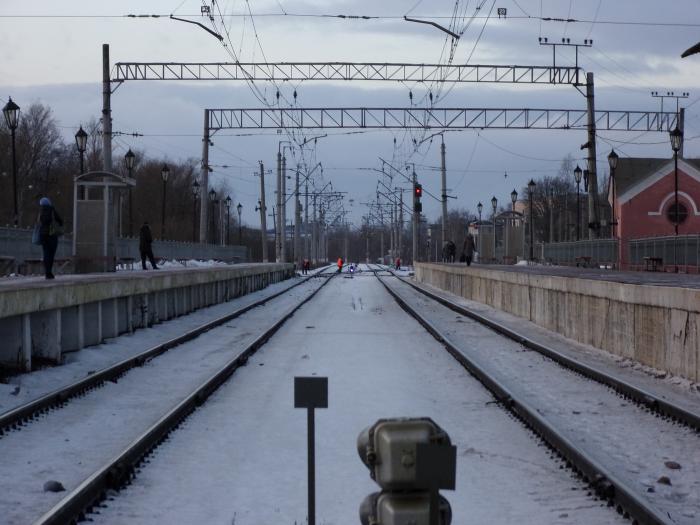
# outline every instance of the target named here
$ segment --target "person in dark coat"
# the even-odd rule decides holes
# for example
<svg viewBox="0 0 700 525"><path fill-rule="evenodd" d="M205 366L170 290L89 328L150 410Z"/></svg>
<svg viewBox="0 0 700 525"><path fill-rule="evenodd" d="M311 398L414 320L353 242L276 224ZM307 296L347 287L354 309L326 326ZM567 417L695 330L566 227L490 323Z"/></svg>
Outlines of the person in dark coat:
<svg viewBox="0 0 700 525"><path fill-rule="evenodd" d="M148 258L154 270L158 268L155 261L152 249L152 243L153 241L151 231L148 223L146 220L140 229L139 242L139 249L141 257L142 267L143 270L147 270L146 259Z"/></svg>
<svg viewBox="0 0 700 525"><path fill-rule="evenodd" d="M470 266L474 256L474 252L476 251L475 241L473 236L470 232L466 238L464 244L464 250L463 250L466 260L467 266Z"/></svg>
<svg viewBox="0 0 700 525"><path fill-rule="evenodd" d="M56 225L63 227L63 220L55 210L49 198L45 197L40 199L39 228L40 241L43 253L43 262L45 270L45 279L54 279L55 277L52 271L55 255L57 250L58 242L59 230Z"/></svg>

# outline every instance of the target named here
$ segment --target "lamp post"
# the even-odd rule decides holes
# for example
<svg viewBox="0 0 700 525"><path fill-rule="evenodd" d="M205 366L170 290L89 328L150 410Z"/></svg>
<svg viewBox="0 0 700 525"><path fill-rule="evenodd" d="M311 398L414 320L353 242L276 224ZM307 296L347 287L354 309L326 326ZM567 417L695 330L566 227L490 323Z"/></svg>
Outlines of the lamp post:
<svg viewBox="0 0 700 525"><path fill-rule="evenodd" d="M200 191L200 185L196 179L195 180L192 185L193 207L193 218L192 239L193 243L196 242L196 235L197 231L196 227L197 207L197 201Z"/></svg>
<svg viewBox="0 0 700 525"><path fill-rule="evenodd" d="M232 200L229 195L225 200L225 205L227 213L226 232L226 245L230 245L230 209L232 201Z"/></svg>
<svg viewBox="0 0 700 525"><path fill-rule="evenodd" d="M536 184L532 178L528 184L529 211L530 221L530 261L534 261L534 232L533 209L533 199L534 189Z"/></svg>
<svg viewBox="0 0 700 525"><path fill-rule="evenodd" d="M677 250L679 219L678 184L678 153L681 147L683 139L683 134L677 125L674 130L670 132L670 138L671 144L674 154L674 212L673 216L674 220L674 230L676 238L674 240L674 260L675 272L678 272L677 254Z"/></svg>
<svg viewBox="0 0 700 525"><path fill-rule="evenodd" d="M132 178L132 171L134 167L135 159L135 155L130 148L127 152L124 157L125 164L129 178ZM133 186L129 185L128 190L128 205L129 209L128 213L129 227L129 236L132 237L133 235L133 217L132 212L133 208L132 203L132 187ZM81 158L81 172L82 170L82 156Z"/></svg>
<svg viewBox="0 0 700 525"><path fill-rule="evenodd" d="M214 243L215 241L215 234L214 227L215 223L214 214L214 204L216 196L216 193L214 189L209 190L209 199L211 208L211 212L210 214L211 218L210 222L211 228L211 232L209 237L209 242Z"/></svg>
<svg viewBox="0 0 700 525"><path fill-rule="evenodd" d="M497 245L496 240L496 221L497 199L494 195L491 200L493 211L493 261L496 262L496 249Z"/></svg>
<svg viewBox="0 0 700 525"><path fill-rule="evenodd" d="M238 219L238 237L239 245L242 244L242 226L241 217L243 205L239 202L237 205Z"/></svg>
<svg viewBox="0 0 700 525"><path fill-rule="evenodd" d="M480 201L477 205L477 209L479 217L478 230L478 245L479 257L481 257L481 233L482 235L481 229L482 213L483 209L483 205Z"/></svg>
<svg viewBox="0 0 700 525"><path fill-rule="evenodd" d="M505 251L507 256L510 256L509 252L510 244L510 240L509 238L514 225L514 206L517 201L518 193L514 188L510 195L512 205L511 208L511 217L507 219L506 225L507 225L505 236Z"/></svg>
<svg viewBox="0 0 700 525"><path fill-rule="evenodd" d="M12 156L13 190L14 215L13 220L15 228L18 226L18 201L17 178L16 147L16 137L15 132L18 125L20 108L10 97L8 102L3 108L3 114L7 125L11 132Z"/></svg>
<svg viewBox="0 0 700 525"><path fill-rule="evenodd" d="M84 154L86 150L88 135L83 129L81 125L75 135L76 146L78 150L80 159L80 174L84 174Z"/></svg>
<svg viewBox="0 0 700 525"><path fill-rule="evenodd" d="M616 236L616 221L615 216L616 194L616 189L615 172L618 163L619 157L613 148L608 156L608 161L610 169L610 174L612 194L611 224L611 235L614 239Z"/></svg>
<svg viewBox="0 0 700 525"><path fill-rule="evenodd" d="M574 175L575 181L577 185L577 203L576 212L577 216L576 221L576 240L579 241L580 239L580 184L582 177L583 172L578 164L574 170Z"/></svg>
<svg viewBox="0 0 700 525"><path fill-rule="evenodd" d="M162 206L161 229L161 239L165 239L165 230L166 196L166 189L167 183L170 173L170 171L167 165L168 164L164 164L161 170L161 175L163 184L162 199Z"/></svg>

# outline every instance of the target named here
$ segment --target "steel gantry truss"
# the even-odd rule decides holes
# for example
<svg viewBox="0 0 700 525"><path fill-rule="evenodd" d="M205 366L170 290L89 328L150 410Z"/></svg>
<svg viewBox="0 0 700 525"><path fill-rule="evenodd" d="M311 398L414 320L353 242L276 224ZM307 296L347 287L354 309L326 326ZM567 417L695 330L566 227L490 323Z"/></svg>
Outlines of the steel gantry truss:
<svg viewBox="0 0 700 525"><path fill-rule="evenodd" d="M415 82L473 83L477 82L522 84L547 84L580 85L580 78L586 78L579 67L559 66L482 65L390 63L321 62L236 63L219 62L215 63L119 62L115 64L113 82L139 80L251 80L268 81L339 80L347 81L354 80Z"/></svg>
<svg viewBox="0 0 700 525"><path fill-rule="evenodd" d="M237 129L277 129L284 128L307 129L387 129L391 128L436 129L575 129L582 130L588 127L588 110L553 109L455 108L434 108L430 109L410 108L265 108L251 109L241 108L237 109L209 109L209 130ZM669 131L677 126L678 114L673 112L637 111L614 111L598 110L594 112L596 130L617 131Z"/></svg>

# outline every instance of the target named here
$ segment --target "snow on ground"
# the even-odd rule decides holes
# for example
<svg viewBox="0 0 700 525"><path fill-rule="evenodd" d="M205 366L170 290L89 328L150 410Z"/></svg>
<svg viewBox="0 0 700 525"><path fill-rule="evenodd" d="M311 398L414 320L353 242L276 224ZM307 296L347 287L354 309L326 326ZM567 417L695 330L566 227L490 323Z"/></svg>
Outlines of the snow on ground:
<svg viewBox="0 0 700 525"><path fill-rule="evenodd" d="M351 278L335 278L306 305L226 384L158 448L131 484L90 517L101 524L182 524L289 525L306 523L306 413L293 407L293 376L329 376L329 409L316 411L317 477L317 522L321 525L346 525L358 522L358 507L365 495L377 490L355 450L358 432L381 417L430 416L449 433L458 450L457 492L445 492L453 507L453 524L626 523L611 508L587 495L587 489L568 473L524 427L496 404L493 398L418 324L395 304L372 273L366 271Z"/></svg>
<svg viewBox="0 0 700 525"><path fill-rule="evenodd" d="M613 390L583 377L463 316L448 309L393 278L387 278L386 282L424 315L463 352L512 390L517 397L537 408L538 412L576 444L584 449L665 514L669 514L675 524L696 524L700 511L700 436L692 429L664 420L617 395ZM664 475L672 481L670 485L657 482ZM680 463L680 469L667 467L669 461Z"/></svg>
<svg viewBox="0 0 700 525"><path fill-rule="evenodd" d="M282 296L231 321L169 351L124 375L115 383L110 382L82 397L73 399L63 408L49 412L20 430L9 432L0 439L0 456L2 460L0 483L0 514L3 524L22 524L32 522L59 500L64 494L43 492L43 484L49 480L58 480L70 491L124 448L196 388L236 356L261 333L312 291L321 285L322 281L314 279L295 288Z"/></svg>
<svg viewBox="0 0 700 525"><path fill-rule="evenodd" d="M163 343L199 326L282 290L292 285L295 281L288 280L268 286L262 290L240 297L228 302L203 308L189 314L160 323L149 328L136 330L133 334L127 334L111 339L107 339L104 344L88 347L79 351L65 354L65 363L61 365L10 377L7 383L0 383L0 412L6 411L82 378L89 374Z"/></svg>

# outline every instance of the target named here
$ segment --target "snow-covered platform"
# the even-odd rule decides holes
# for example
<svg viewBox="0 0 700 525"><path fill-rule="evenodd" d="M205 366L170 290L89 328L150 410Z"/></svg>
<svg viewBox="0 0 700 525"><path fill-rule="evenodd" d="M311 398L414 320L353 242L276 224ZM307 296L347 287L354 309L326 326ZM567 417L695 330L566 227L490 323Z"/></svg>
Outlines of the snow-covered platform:
<svg viewBox="0 0 700 525"><path fill-rule="evenodd" d="M219 303L291 277L294 273L293 264L270 263L266 264L244 264L203 268L162 269L154 271L128 272L58 276L54 281L37 278L0 279L0 351L0 365L26 370L31 370L33 357L60 363L62 352L100 343L105 339L184 314L205 306Z"/></svg>
<svg viewBox="0 0 700 525"><path fill-rule="evenodd" d="M696 381L700 380L700 276L644 272L631 272L548 266L499 266L417 263L415 274L417 280L474 301L482 303L523 318L566 337L625 358Z"/></svg>

